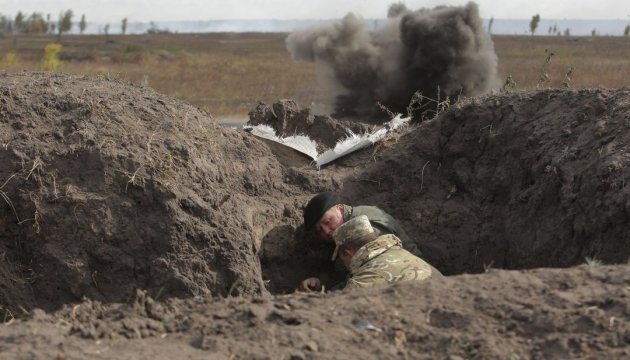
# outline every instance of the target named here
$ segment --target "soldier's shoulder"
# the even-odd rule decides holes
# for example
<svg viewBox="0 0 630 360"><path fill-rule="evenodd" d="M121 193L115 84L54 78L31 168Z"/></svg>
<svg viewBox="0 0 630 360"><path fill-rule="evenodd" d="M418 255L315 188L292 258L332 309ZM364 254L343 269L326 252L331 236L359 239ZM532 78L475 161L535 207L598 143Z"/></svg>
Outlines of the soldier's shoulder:
<svg viewBox="0 0 630 360"><path fill-rule="evenodd" d="M366 215L371 221L378 220L388 220L392 217L383 210L376 206L366 205L359 205L361 206L356 206L352 208L352 212L351 216L354 217L362 215Z"/></svg>

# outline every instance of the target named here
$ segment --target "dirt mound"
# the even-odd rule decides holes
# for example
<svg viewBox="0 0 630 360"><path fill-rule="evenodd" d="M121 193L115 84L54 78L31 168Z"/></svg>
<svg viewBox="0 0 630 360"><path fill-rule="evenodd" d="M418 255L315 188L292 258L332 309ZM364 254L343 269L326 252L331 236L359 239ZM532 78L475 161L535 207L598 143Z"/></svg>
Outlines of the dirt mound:
<svg viewBox="0 0 630 360"><path fill-rule="evenodd" d="M285 137L295 135L307 134L312 139L318 143L318 151L322 152L326 149L333 148L337 142L347 137L350 132L357 134L363 134L369 130L369 126L359 122L344 120L338 120L326 115L317 115L313 113L312 109L308 108L301 109L294 100L286 99L277 102L270 106L260 101L255 108L249 114L250 119L247 125L268 125L274 129L278 137Z"/></svg>
<svg viewBox="0 0 630 360"><path fill-rule="evenodd" d="M303 183L295 172L287 174L266 146L251 135L222 127L209 116L195 108L159 94L148 88L139 88L114 80L38 73L0 76L0 214L0 289L0 305L8 306L15 315L19 307L54 309L66 303L79 301L83 296L106 302L128 301L138 288L146 289L155 297L206 295L221 296L264 293L258 254L262 239L276 224L295 225L301 216L297 207L305 200L291 183ZM312 181L302 186L321 190Z"/></svg>
<svg viewBox="0 0 630 360"><path fill-rule="evenodd" d="M302 359L318 357L435 358L437 353L470 358L522 358L627 357L630 343L628 296L628 265L520 272L494 271L494 267L515 268L572 266L590 258L609 263L628 262L630 198L626 168L630 160L630 90L553 90L492 96L454 105L440 116L317 170L295 152L262 142L247 133L219 126L207 113L149 90L109 79L42 74L0 75L0 317L17 313L21 307L30 314L28 320L14 320L0 336L0 352L14 358L26 353L35 358L62 357L166 357L285 358ZM300 229L301 208L315 192L338 189L350 204L377 204L399 219L408 234L415 239L430 262L447 274L486 271L490 274L454 276L443 281L328 294L267 296L291 291L302 278L324 272L333 275L329 245L314 241ZM285 117L276 129L291 132L301 127L326 133L326 126L312 129L298 108L284 102ZM54 310L64 306L55 315L32 309ZM266 120L278 122L280 110Z"/></svg>
<svg viewBox="0 0 630 360"><path fill-rule="evenodd" d="M564 267L583 263L587 257L610 263L627 262L630 256L627 240L630 236L630 170L630 89L616 90L554 90L490 96L455 106L434 119L418 126L380 154L381 161L344 180L343 193L351 202L358 204L378 204L402 222L404 228L417 242L429 261L447 274L482 271L489 266L514 269L541 267Z"/></svg>
<svg viewBox="0 0 630 360"><path fill-rule="evenodd" d="M143 358L166 359L172 358L219 359L338 359L342 358L363 359L620 359L630 357L630 308L628 304L630 273L628 266L602 267L582 267L566 270L538 270L525 272L493 271L487 274L450 277L441 282L419 283L401 283L390 287L326 294L278 296L273 298L234 298L218 301L210 299L175 299L159 304L140 292L130 305L108 305L87 301L50 315L37 310L28 321L17 321L0 331L0 352L8 358L69 358Z"/></svg>

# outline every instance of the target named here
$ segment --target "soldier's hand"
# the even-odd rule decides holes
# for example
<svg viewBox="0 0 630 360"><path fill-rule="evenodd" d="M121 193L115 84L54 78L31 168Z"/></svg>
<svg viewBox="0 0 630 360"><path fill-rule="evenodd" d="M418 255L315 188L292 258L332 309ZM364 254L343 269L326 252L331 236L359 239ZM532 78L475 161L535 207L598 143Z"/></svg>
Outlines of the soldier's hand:
<svg viewBox="0 0 630 360"><path fill-rule="evenodd" d="M315 277L311 277L304 280L303 280L298 288L299 291L320 291L321 289L321 283L320 279Z"/></svg>

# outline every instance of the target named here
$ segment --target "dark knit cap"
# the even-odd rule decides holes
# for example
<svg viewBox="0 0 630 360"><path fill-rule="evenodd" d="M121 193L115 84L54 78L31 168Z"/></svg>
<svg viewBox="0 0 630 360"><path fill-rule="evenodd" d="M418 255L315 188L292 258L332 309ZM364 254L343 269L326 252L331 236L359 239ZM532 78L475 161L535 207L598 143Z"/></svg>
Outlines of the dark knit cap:
<svg viewBox="0 0 630 360"><path fill-rule="evenodd" d="M313 197L308 203L304 209L303 216L304 214L304 228L307 230L312 230L316 224L327 210L336 205L341 203L339 196L333 192L323 192Z"/></svg>

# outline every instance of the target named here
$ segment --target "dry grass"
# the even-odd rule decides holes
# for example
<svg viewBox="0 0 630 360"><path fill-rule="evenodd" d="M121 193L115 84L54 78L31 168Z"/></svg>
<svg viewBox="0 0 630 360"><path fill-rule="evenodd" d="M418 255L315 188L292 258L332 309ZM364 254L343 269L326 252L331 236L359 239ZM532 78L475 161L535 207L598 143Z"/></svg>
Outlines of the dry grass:
<svg viewBox="0 0 630 360"><path fill-rule="evenodd" d="M303 105L324 101L325 94L317 88L317 76L314 64L293 62L285 49L284 40L287 34L172 34L111 36L108 43L103 35L69 35L62 38L61 65L58 70L69 73L116 76L140 85L145 84L160 92L182 99L219 117L246 118L248 112L259 100L271 102L284 98L293 98ZM619 87L629 85L630 73L630 38L614 37L549 37L527 36L495 36L494 41L499 60L499 74L503 80L510 74L518 89L535 89L549 50L555 54L543 69L550 77L541 87L561 87L569 67L574 68L570 83L571 87ZM24 70L40 70L44 47L56 38L49 36L31 36L16 37L17 60L12 64L0 63L1 71L16 72ZM13 38L2 38L0 42L0 60L14 48Z"/></svg>
<svg viewBox="0 0 630 360"><path fill-rule="evenodd" d="M560 87L570 66L574 68L571 80L571 86L579 88L598 87L616 88L630 85L630 38L614 37L555 37L509 36L494 36L495 49L499 58L499 73L504 80L510 74L519 89L534 89L539 81L541 70L545 62L549 50L555 54L551 59L545 70L549 76L549 80L546 85L552 87Z"/></svg>

